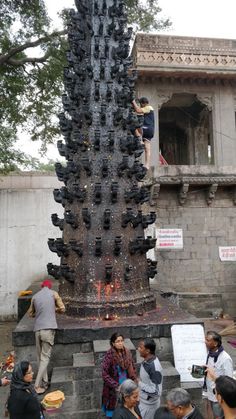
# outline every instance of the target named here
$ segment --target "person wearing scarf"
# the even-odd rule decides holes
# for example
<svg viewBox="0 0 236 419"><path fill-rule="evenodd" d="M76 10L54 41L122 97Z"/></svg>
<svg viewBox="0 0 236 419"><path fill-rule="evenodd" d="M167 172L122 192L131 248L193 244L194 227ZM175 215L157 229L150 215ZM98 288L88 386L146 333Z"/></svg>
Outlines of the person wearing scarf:
<svg viewBox="0 0 236 419"><path fill-rule="evenodd" d="M233 376L233 362L230 356L224 349L222 345L222 338L217 332L213 331L208 331L205 340L208 351L206 365L209 369L213 369L216 377L224 375L231 377ZM219 419L224 417L223 411L220 406L218 402L214 393L215 389L215 384L209 373L205 377L203 389L203 394L207 400L207 417L210 418Z"/></svg>
<svg viewBox="0 0 236 419"><path fill-rule="evenodd" d="M22 361L15 365L12 375L10 387L10 394L7 403L7 408L9 413L10 419L43 419L44 417L42 410L41 405L39 401L35 390L32 384L33 377L33 373L31 364L27 361Z"/></svg>
<svg viewBox="0 0 236 419"><path fill-rule="evenodd" d="M112 417L117 404L117 399L120 386L127 378L136 381L137 377L131 353L124 345L124 337L118 333L114 333L110 339L110 343L111 347L106 353L103 360L102 365L102 375L104 382L102 397L102 407L107 419Z"/></svg>

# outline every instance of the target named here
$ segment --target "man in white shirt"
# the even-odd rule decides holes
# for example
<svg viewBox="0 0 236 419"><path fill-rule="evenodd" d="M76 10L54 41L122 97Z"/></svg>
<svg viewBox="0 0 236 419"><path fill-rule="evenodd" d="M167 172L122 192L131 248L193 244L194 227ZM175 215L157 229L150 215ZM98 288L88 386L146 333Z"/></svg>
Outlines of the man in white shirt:
<svg viewBox="0 0 236 419"><path fill-rule="evenodd" d="M218 377L224 375L231 377L233 376L233 362L230 356L224 349L222 345L222 338L217 332L213 331L208 331L205 340L208 351L207 359L206 364L209 368L214 370L215 376ZM213 414L214 419L220 419L224 417L223 411L217 400L215 393L215 383L207 373L204 384L204 394L207 399L207 417L211 418Z"/></svg>

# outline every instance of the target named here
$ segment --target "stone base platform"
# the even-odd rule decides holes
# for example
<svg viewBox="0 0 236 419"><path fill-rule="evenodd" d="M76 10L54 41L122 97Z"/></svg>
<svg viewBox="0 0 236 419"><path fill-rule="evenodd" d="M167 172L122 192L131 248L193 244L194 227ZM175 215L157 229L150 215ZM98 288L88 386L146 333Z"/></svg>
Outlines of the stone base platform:
<svg viewBox="0 0 236 419"><path fill-rule="evenodd" d="M104 418L101 409L101 402L103 382L101 372L101 362L104 355L110 346L108 340L93 341L93 351L86 353L75 353L73 356L73 365L69 367L57 367L53 369L50 391L59 389L65 393L65 400L59 412L51 413L50 417L56 418L59 415L61 419L75 418L78 419L91 419ZM170 389L181 386L179 372L174 367L171 362L161 360L163 371L163 390L161 403L165 403L165 396ZM185 383L182 386L188 390L194 403L201 407L201 386L197 383ZM125 346L130 349L136 366L137 371L139 371L141 360L138 352L130 339L125 339Z"/></svg>
<svg viewBox="0 0 236 419"><path fill-rule="evenodd" d="M103 356L109 347L110 336L115 332L121 333L126 339L126 346L131 350L138 370L141 360L137 351L138 342L145 337L151 337L155 339L157 347L157 355L162 364L164 379L163 396L172 388L180 385L179 374L173 366L173 352L171 336L171 326L175 324L199 324L199 319L181 309L166 299L158 296L156 309L141 316L127 317L118 317L112 320L105 320L101 318L87 319L72 318L65 315L58 315L58 329L56 333L55 343L50 363L51 383L50 391L56 389L61 389L67 397L59 413L50 414L50 418L59 416L63 419L88 419L103 418L101 411L101 393L102 389L101 364ZM35 374L37 370L35 343L34 339L33 326L34 321L26 315L21 319L13 333L13 342L18 360L27 359L32 363ZM194 401L198 404L201 397L200 387L194 397ZM192 382L189 389L191 393Z"/></svg>
<svg viewBox="0 0 236 419"><path fill-rule="evenodd" d="M155 309L141 316L123 317L118 317L112 320L104 320L104 318L79 319L62 315L57 315L58 327L55 344L87 344L95 340L104 339L108 339L112 333L117 332L121 333L126 337L132 339L138 339L151 336L157 338L166 337L170 337L170 327L174 324L199 323L199 319L189 313L184 311L166 299L157 295L157 305ZM18 324L13 333L13 345L16 347L34 345L33 320L26 314Z"/></svg>

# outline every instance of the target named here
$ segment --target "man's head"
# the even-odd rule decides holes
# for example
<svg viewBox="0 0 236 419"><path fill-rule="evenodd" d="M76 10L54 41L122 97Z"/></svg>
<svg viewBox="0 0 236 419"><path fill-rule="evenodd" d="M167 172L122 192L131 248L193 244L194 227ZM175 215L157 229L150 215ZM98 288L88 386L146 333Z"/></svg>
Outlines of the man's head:
<svg viewBox="0 0 236 419"><path fill-rule="evenodd" d="M140 106L143 107L149 104L149 102L147 98L145 97L141 97L139 100Z"/></svg>
<svg viewBox="0 0 236 419"><path fill-rule="evenodd" d="M168 393L166 398L167 402L167 406L168 408L177 419L181 419L182 418L188 413L190 409L192 409L190 396L188 392L185 390L181 388L175 388Z"/></svg>
<svg viewBox="0 0 236 419"><path fill-rule="evenodd" d="M43 287L47 287L51 289L52 287L52 283L50 279L45 279L47 280L44 280L41 284L42 289Z"/></svg>
<svg viewBox="0 0 236 419"><path fill-rule="evenodd" d="M155 355L156 348L156 344L154 340L150 338L145 338L144 340L140 341L138 348L138 350L140 354L141 357L146 358L150 356L151 355Z"/></svg>
<svg viewBox="0 0 236 419"><path fill-rule="evenodd" d="M222 407L222 409L225 404L228 408L232 409L236 409L236 380L230 377L226 376L221 376L217 378L215 382L216 386L215 388L216 396L218 402Z"/></svg>
<svg viewBox="0 0 236 419"><path fill-rule="evenodd" d="M222 344L222 339L220 335L217 332L213 331L208 331L205 338L205 342L208 349L208 350L212 350L214 351L218 349Z"/></svg>

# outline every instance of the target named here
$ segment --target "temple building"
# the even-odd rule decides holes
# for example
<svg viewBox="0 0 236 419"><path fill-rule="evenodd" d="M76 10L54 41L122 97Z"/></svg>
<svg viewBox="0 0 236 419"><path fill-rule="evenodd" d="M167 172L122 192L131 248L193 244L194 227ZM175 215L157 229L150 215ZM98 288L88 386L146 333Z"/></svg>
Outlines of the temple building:
<svg viewBox="0 0 236 419"><path fill-rule="evenodd" d="M152 143L152 179L150 183L152 192L151 203L157 210L156 235L161 235L160 229L173 230L177 229L183 240L182 248L173 243L173 250L168 246L155 250L158 263L158 276L154 286L164 295L173 298L183 307L198 313L209 315L220 313L220 307L226 313L236 316L236 230L236 103L236 40L216 39L147 34L140 33L136 37L133 49L134 62L138 72L137 97L146 96L155 110L156 120L156 131Z"/></svg>
<svg viewBox="0 0 236 419"><path fill-rule="evenodd" d="M153 232L157 237L157 248L152 256L156 256L158 273L152 283L154 289L194 314L201 316L217 316L222 309L225 314L236 316L236 167L236 40L213 39L141 34L137 34L133 48L134 61L138 71L137 97L147 96L155 111L156 121L156 132L151 144L152 158L152 173L142 183L150 186L151 193L150 204L158 216ZM62 217L63 213L52 197L52 190L62 186L53 173L23 173L0 176L0 224L2 243L0 258L2 262L0 274L3 286L0 290L0 319L15 317L17 312L17 297L19 290L26 289L34 281L47 277L46 267L49 257L47 238L58 238L58 231L51 223L50 214L55 213ZM53 254L50 258L52 263L58 263L58 256ZM165 160L167 164L159 164Z"/></svg>

